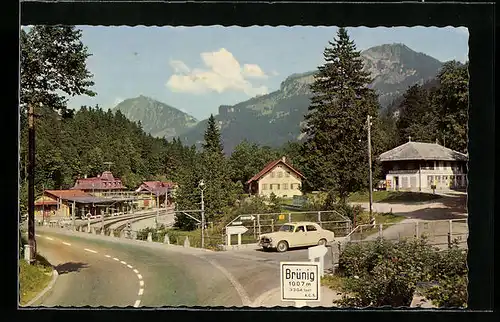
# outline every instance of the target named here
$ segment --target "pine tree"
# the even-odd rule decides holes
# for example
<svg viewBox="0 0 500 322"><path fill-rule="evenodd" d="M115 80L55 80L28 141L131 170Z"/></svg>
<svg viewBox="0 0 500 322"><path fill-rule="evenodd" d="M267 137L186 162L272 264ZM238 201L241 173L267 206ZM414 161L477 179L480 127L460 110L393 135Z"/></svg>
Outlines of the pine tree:
<svg viewBox="0 0 500 322"><path fill-rule="evenodd" d="M325 65L319 67L311 88L313 95L306 118L307 124L303 131L306 135L302 153L304 157L302 168L307 179L305 188L328 191L344 202L350 193L367 187L368 179L367 131L366 124L368 115L372 116L372 152L375 157L378 152L377 141L381 140L378 131L378 103L376 93L368 87L372 80L367 72L363 71L363 64L355 45L350 39L345 28L339 28L336 39L324 50Z"/></svg>
<svg viewBox="0 0 500 322"><path fill-rule="evenodd" d="M404 95L399 110L399 116L396 123L398 130L399 144L402 144L408 141L410 136L414 141L427 142L431 142L435 141L437 128L436 123L436 117L432 106L429 99L429 91L418 85L414 85L407 90Z"/></svg>
<svg viewBox="0 0 500 322"><path fill-rule="evenodd" d="M221 140L221 136L217 122L212 114L211 114L208 120L207 127L204 135L204 139L203 150L206 151L221 153L223 152L223 146Z"/></svg>

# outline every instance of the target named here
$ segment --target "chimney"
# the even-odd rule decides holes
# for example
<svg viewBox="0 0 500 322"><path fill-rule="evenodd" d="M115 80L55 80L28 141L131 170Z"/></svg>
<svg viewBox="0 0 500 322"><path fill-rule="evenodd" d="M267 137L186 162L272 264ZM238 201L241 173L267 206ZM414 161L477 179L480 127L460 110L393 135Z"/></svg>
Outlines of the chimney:
<svg viewBox="0 0 500 322"><path fill-rule="evenodd" d="M282 162L286 163L286 158L284 155L281 160L282 160Z"/></svg>

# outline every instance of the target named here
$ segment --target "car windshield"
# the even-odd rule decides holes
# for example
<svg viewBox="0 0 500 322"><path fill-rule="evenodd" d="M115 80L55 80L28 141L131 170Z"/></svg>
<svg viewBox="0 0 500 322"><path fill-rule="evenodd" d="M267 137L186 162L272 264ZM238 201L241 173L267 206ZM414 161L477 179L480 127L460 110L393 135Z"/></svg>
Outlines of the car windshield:
<svg viewBox="0 0 500 322"><path fill-rule="evenodd" d="M286 232L293 232L294 230L294 226L292 225L283 225L279 230L279 231Z"/></svg>

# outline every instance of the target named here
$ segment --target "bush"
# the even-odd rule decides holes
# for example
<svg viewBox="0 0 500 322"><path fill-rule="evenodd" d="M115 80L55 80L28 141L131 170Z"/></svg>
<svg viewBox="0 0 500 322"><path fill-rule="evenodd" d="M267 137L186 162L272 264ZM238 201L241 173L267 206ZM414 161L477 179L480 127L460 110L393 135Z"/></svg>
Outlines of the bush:
<svg viewBox="0 0 500 322"><path fill-rule="evenodd" d="M437 305L438 307L455 308L467 308L467 288L468 282L467 275L461 275L463 276L454 275L456 276L444 277L440 279L437 285L431 287L424 293L426 298L432 301L434 305Z"/></svg>
<svg viewBox="0 0 500 322"><path fill-rule="evenodd" d="M336 302L342 306L390 306L397 307L410 305L418 282L429 280L433 271L437 253L424 239L416 240L406 240L396 243L392 243L382 239L372 242L349 245L340 257L339 269L346 278L344 297Z"/></svg>

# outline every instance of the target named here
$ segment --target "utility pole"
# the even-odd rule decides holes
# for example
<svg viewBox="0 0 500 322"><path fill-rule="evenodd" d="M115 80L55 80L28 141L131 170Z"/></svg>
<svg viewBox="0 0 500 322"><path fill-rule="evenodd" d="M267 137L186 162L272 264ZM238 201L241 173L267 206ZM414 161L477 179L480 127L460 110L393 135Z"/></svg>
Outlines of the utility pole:
<svg viewBox="0 0 500 322"><path fill-rule="evenodd" d="M35 193L34 188L35 182L34 178L35 174L35 138L34 109L34 105L31 101L28 107L28 149L29 147L28 156L28 246L26 250L29 252L29 263L33 262L35 259L36 250L35 229L35 220L34 211Z"/></svg>
<svg viewBox="0 0 500 322"><path fill-rule="evenodd" d="M205 220L205 215L204 196L204 182L202 179L199 184L199 185L201 192L201 248L204 248L204 238Z"/></svg>
<svg viewBox="0 0 500 322"><path fill-rule="evenodd" d="M373 198L372 194L373 190L372 177L372 162L371 141L371 120L372 118L369 114L367 117L367 122L368 142L368 146L369 178L369 208L370 224L372 225L376 224L374 219L372 210Z"/></svg>
<svg viewBox="0 0 500 322"><path fill-rule="evenodd" d="M159 201L159 192L157 192L156 195L156 211L155 224L155 228L158 229L159 213L160 208Z"/></svg>

